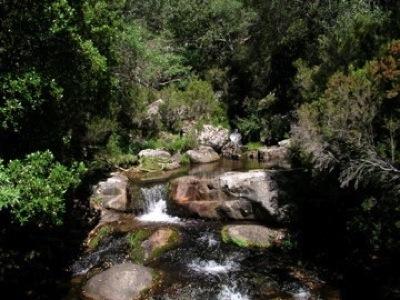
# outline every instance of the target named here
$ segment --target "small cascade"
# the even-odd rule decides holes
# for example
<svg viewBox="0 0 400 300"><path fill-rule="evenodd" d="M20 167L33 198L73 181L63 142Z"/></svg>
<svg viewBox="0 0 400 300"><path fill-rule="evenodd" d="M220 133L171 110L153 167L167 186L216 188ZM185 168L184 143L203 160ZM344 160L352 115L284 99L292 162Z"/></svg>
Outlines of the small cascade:
<svg viewBox="0 0 400 300"><path fill-rule="evenodd" d="M230 285L226 285L222 286L221 292L218 294L217 299L220 300L249 300L250 298L246 295L239 291L239 290L236 283L234 283Z"/></svg>
<svg viewBox="0 0 400 300"><path fill-rule="evenodd" d="M145 222L173 223L177 223L181 222L180 218L169 215L167 210L167 206L166 197L167 199L166 184L158 184L150 187L142 187L140 191L144 199L146 208L144 214L138 217L139 220Z"/></svg>
<svg viewBox="0 0 400 300"><path fill-rule="evenodd" d="M239 264L236 263L230 260L226 260L220 263L214 260L204 260L194 259L188 266L190 269L196 272L208 275L212 275L225 274L229 272L234 271L239 269Z"/></svg>

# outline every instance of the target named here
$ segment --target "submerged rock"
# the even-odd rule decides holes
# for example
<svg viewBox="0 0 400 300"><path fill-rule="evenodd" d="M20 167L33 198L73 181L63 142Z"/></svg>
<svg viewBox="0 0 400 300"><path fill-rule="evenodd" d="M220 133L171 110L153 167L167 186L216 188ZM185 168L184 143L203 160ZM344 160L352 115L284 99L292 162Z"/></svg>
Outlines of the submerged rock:
<svg viewBox="0 0 400 300"><path fill-rule="evenodd" d="M191 162L196 163L208 163L216 161L220 159L220 158L217 152L212 148L208 146L200 146L198 149L190 150L185 153L189 156Z"/></svg>
<svg viewBox="0 0 400 300"><path fill-rule="evenodd" d="M113 266L113 267L94 276L89 280L83 288L82 293L84 299L97 300L132 300L140 298L141 294L152 287L153 281L152 269L143 266L130 263L124 263Z"/></svg>
<svg viewBox="0 0 400 300"><path fill-rule="evenodd" d="M223 241L227 243L231 242L241 247L248 247L267 248L273 245L279 244L285 236L284 231L280 230L275 230L259 225L227 225L222 229L221 233Z"/></svg>
<svg viewBox="0 0 400 300"><path fill-rule="evenodd" d="M130 197L128 193L128 178L120 173L113 173L112 176L105 181L100 182L94 189L94 192L91 198L91 203L92 207L100 209L104 208L118 211L122 212L126 212L131 211L131 204Z"/></svg>
<svg viewBox="0 0 400 300"><path fill-rule="evenodd" d="M229 141L229 131L226 129L221 127L217 127L210 125L204 125L198 137L198 141L200 145L204 145L212 147L215 151L220 151L223 146Z"/></svg>
<svg viewBox="0 0 400 300"><path fill-rule="evenodd" d="M213 219L256 219L258 213L263 217L268 216L273 220L277 222L283 221L286 217L286 207L280 204L278 190L276 182L272 179L271 172L260 170L255 170L246 172L227 172L212 178L202 178L194 176L187 176L176 179L171 182L171 186L170 197L174 203L184 210L189 214L201 217Z"/></svg>

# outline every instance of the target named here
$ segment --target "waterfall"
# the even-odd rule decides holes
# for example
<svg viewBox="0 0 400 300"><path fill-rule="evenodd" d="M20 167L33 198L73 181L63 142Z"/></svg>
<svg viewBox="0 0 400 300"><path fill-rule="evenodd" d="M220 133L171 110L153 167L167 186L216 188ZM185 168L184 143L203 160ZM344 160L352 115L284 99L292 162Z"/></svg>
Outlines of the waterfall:
<svg viewBox="0 0 400 300"><path fill-rule="evenodd" d="M180 218L169 215L167 209L167 203L166 201L167 197L166 184L158 184L150 187L142 187L140 190L145 202L145 210L144 214L138 217L139 220L145 222L153 222L174 223L178 223L181 221Z"/></svg>

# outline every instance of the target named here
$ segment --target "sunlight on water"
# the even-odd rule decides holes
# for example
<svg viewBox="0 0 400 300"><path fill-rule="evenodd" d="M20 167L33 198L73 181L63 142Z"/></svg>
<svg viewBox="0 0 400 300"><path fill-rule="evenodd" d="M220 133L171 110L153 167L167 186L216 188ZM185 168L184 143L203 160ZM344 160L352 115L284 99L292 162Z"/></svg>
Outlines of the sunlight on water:
<svg viewBox="0 0 400 300"><path fill-rule="evenodd" d="M239 266L237 263L230 261L225 261L221 263L219 263L214 260L203 261L201 260L194 260L187 266L191 269L197 272L202 273L213 275L227 273L230 271L238 270Z"/></svg>

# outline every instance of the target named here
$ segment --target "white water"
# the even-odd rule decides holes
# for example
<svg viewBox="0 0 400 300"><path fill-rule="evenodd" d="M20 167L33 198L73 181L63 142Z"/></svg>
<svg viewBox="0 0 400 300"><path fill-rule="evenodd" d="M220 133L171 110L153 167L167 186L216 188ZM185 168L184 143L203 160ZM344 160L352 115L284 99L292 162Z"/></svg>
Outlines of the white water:
<svg viewBox="0 0 400 300"><path fill-rule="evenodd" d="M311 293L308 291L304 289L301 289L297 292L292 294L294 299L297 300L306 300L311 299Z"/></svg>
<svg viewBox="0 0 400 300"><path fill-rule="evenodd" d="M231 286L225 285L223 286L221 291L218 295L218 300L249 300L249 297L246 295L238 291L236 284L234 284Z"/></svg>
<svg viewBox="0 0 400 300"><path fill-rule="evenodd" d="M207 233L198 238L198 241L202 243L206 243L208 246L208 248L212 248L218 245L219 243L214 234L210 233Z"/></svg>
<svg viewBox="0 0 400 300"><path fill-rule="evenodd" d="M167 205L165 200L161 199L149 205L149 207L148 212L138 217L139 220L145 222L158 222L173 223L177 223L181 222L180 218L172 216L170 216L167 212Z"/></svg>
<svg viewBox="0 0 400 300"><path fill-rule="evenodd" d="M165 187L164 185L156 185L149 188L141 188L141 192L145 200L146 204L146 212L142 215L138 217L139 220L145 222L152 222L173 223L177 223L181 222L180 218L169 215L167 211L167 202L164 200L166 196Z"/></svg>
<svg viewBox="0 0 400 300"><path fill-rule="evenodd" d="M211 275L217 275L223 273L227 273L230 271L238 270L239 266L237 263L230 261L227 260L221 263L219 263L214 260L203 261L199 260L194 260L187 266L191 269L199 273L201 273Z"/></svg>

